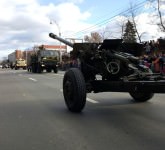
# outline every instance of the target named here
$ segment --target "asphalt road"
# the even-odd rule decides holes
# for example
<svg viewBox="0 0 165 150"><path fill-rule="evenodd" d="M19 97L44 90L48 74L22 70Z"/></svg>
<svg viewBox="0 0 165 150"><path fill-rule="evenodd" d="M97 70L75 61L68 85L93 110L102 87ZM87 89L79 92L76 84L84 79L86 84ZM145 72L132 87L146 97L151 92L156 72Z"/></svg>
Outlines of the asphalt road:
<svg viewBox="0 0 165 150"><path fill-rule="evenodd" d="M165 96L162 94L156 94L150 101L143 103L134 103L128 93L108 93L88 94L87 102L85 108L81 114L75 114L68 111L65 105L62 90L63 71L56 74L52 73L34 74L29 73L23 70L0 69L0 150L165 150Z"/></svg>

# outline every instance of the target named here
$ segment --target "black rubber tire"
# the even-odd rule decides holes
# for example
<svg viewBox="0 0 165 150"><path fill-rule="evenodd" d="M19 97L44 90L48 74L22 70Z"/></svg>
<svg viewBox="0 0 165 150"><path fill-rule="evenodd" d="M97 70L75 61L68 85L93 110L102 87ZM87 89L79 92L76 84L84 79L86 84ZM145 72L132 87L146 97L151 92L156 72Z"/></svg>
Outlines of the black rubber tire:
<svg viewBox="0 0 165 150"><path fill-rule="evenodd" d="M37 69L35 64L32 64L32 73L37 73Z"/></svg>
<svg viewBox="0 0 165 150"><path fill-rule="evenodd" d="M129 93L134 100L134 101L139 102L145 102L151 99L154 95L154 93L141 93L135 92L131 92Z"/></svg>
<svg viewBox="0 0 165 150"><path fill-rule="evenodd" d="M58 73L58 68L56 67L53 69L54 73Z"/></svg>
<svg viewBox="0 0 165 150"><path fill-rule="evenodd" d="M72 112L81 112L84 107L86 103L86 86L84 78L82 72L77 68L72 68L67 71L66 72L63 79L63 93L66 105L68 109Z"/></svg>
<svg viewBox="0 0 165 150"><path fill-rule="evenodd" d="M37 73L42 73L42 68L40 64L38 64L37 69Z"/></svg>

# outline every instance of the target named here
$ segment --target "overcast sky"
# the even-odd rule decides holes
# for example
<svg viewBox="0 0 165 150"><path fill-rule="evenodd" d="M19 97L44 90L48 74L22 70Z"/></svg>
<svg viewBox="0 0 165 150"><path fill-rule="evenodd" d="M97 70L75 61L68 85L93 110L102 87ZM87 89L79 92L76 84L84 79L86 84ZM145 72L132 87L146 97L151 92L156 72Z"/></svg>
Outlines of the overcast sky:
<svg viewBox="0 0 165 150"><path fill-rule="evenodd" d="M86 35L95 30L108 28L110 33L114 37L119 38L117 34L114 35L120 24L115 22L123 15L126 14L131 2L133 5L137 5L140 9L136 18L138 21L138 28L141 33L144 33L143 38L148 40L164 36L161 32L158 31L157 26L151 25L151 18L148 10L147 9L147 3L143 0L103 0L105 1L97 0L0 0L0 34L1 32L0 41L0 59L9 56L7 55L17 49L26 50L24 49L29 49L35 45L46 44L57 44L55 40L49 38L48 34L51 32L58 34L61 33L62 37L67 38L82 38ZM52 24L49 24L51 20Z"/></svg>

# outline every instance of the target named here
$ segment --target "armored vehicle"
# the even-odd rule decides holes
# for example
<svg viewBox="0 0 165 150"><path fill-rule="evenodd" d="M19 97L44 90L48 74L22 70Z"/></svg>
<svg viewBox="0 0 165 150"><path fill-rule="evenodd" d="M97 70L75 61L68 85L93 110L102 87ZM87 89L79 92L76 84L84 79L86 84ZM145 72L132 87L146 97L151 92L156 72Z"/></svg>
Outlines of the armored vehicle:
<svg viewBox="0 0 165 150"><path fill-rule="evenodd" d="M71 55L73 59L77 59L79 63L77 68L71 68L67 71L65 73L63 80L63 93L67 108L73 112L81 112L84 107L86 103L86 97L87 93L94 92L94 93L103 92L128 92L133 99L138 102L144 102L152 98L155 93L165 93L165 78L163 74L159 73L153 73L147 66L141 65L139 57L143 52L143 45L136 43L123 43L121 39L107 39L102 42L104 43L75 43L73 44L50 32L49 36L54 39L56 39L72 47Z"/></svg>
<svg viewBox="0 0 165 150"><path fill-rule="evenodd" d="M24 55L23 56L23 51L19 50L15 50L15 51L9 54L8 57L10 68L13 69L17 70L21 68L25 70L27 66L27 65Z"/></svg>

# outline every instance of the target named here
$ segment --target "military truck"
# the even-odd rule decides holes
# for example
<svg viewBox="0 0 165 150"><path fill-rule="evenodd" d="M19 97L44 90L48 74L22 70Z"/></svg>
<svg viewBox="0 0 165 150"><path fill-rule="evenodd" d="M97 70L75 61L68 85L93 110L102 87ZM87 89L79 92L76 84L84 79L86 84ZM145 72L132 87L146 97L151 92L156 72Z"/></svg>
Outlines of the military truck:
<svg viewBox="0 0 165 150"><path fill-rule="evenodd" d="M27 54L28 71L30 71L34 73L42 73L45 69L46 71L47 72L52 72L53 69L54 73L57 73L58 71L58 66L60 59L60 52L58 50L54 50L46 49L42 47L34 47L36 48L32 51L29 51Z"/></svg>
<svg viewBox="0 0 165 150"><path fill-rule="evenodd" d="M165 93L165 76L161 73L153 73L149 68L145 66L140 64L139 56L143 51L143 45L140 43L126 43L122 42L122 39L106 39L101 43L75 43L73 44L52 33L48 34L51 38L56 39L74 48L71 52L72 58L78 59L79 64L77 68L71 68L65 72L63 80L63 93L65 102L68 109L72 112L81 112L84 107L86 103L86 95L91 92L95 93L102 92L128 92L133 99L137 102L145 102L151 99L154 95L154 93ZM133 55L137 55L136 57Z"/></svg>
<svg viewBox="0 0 165 150"><path fill-rule="evenodd" d="M15 50L14 52L9 54L8 57L9 65L11 69L13 69L17 70L21 68L25 70L27 66L25 58L26 57L22 54L24 54L24 52L20 50Z"/></svg>

